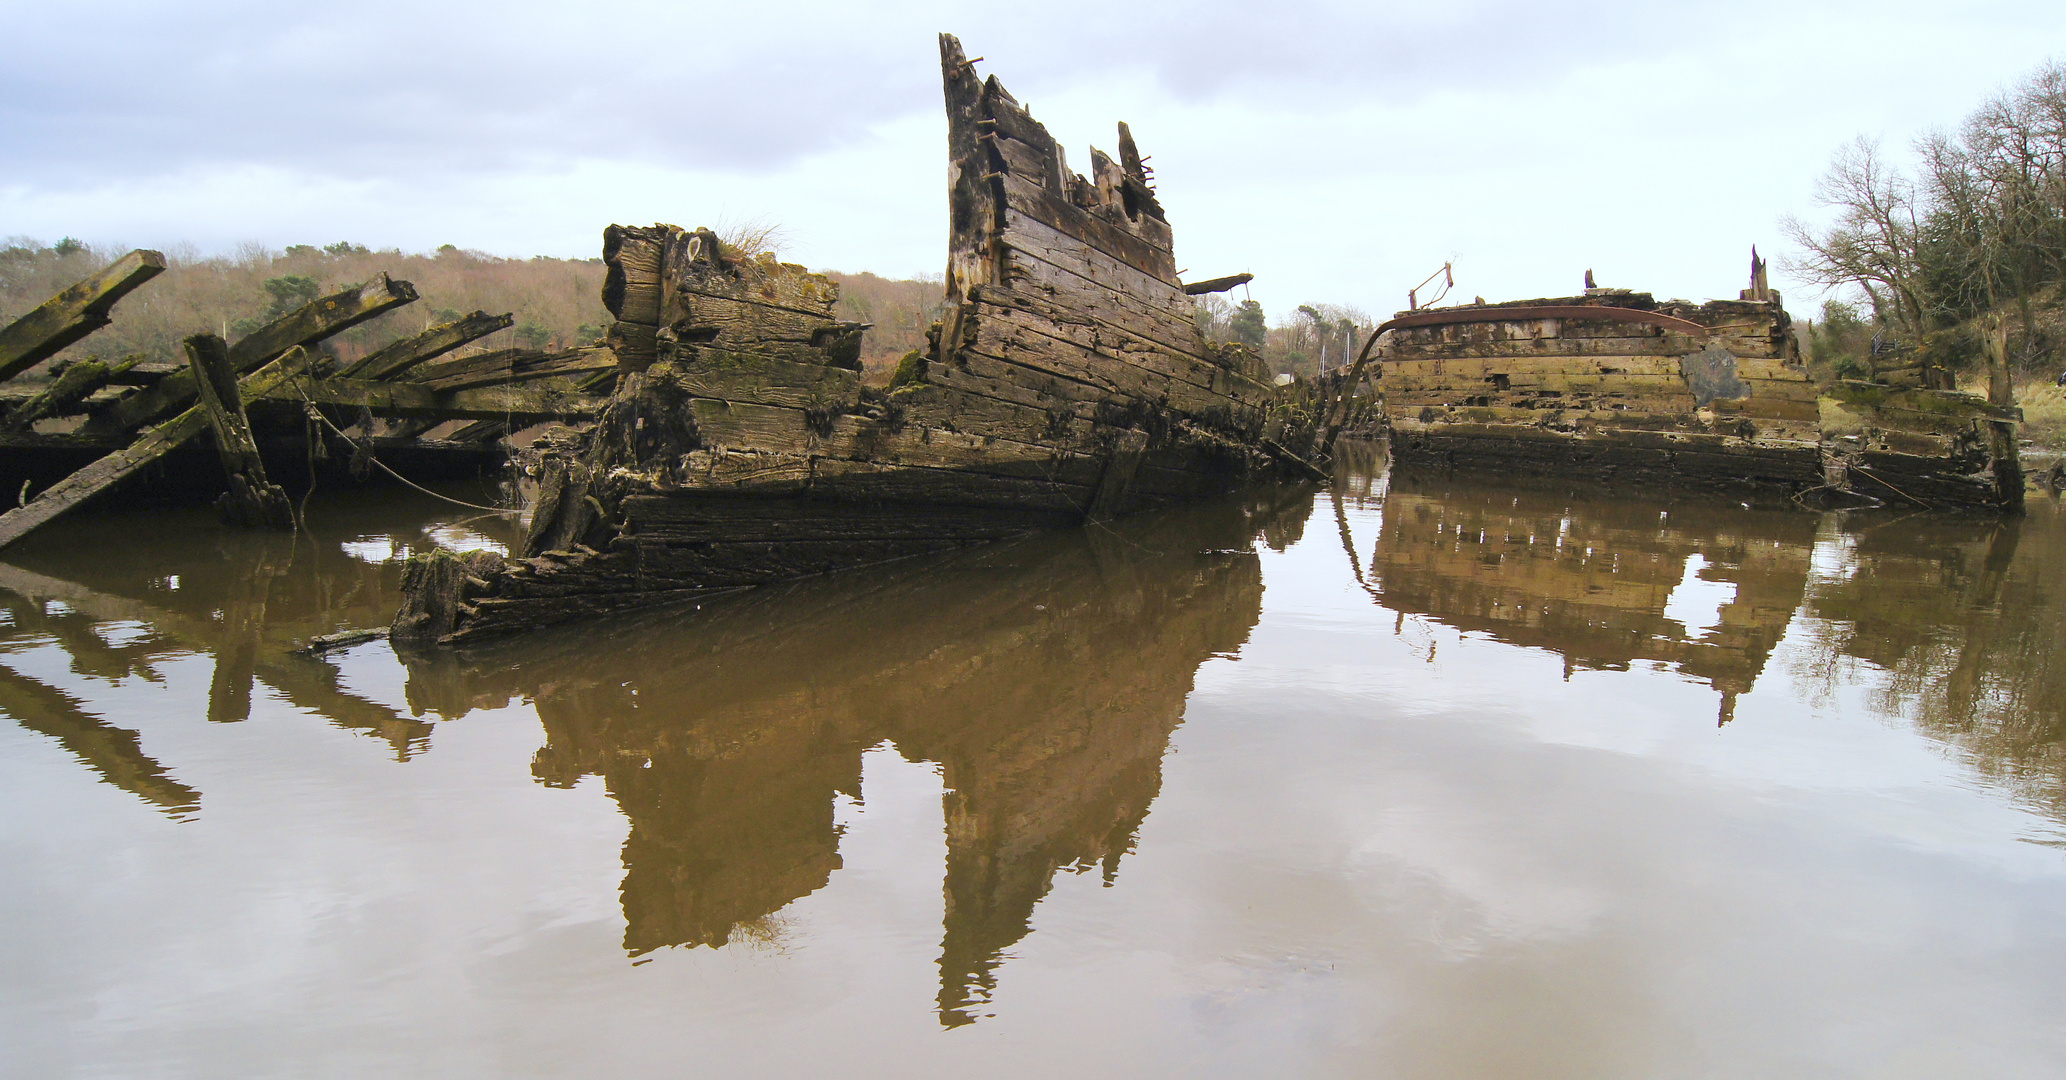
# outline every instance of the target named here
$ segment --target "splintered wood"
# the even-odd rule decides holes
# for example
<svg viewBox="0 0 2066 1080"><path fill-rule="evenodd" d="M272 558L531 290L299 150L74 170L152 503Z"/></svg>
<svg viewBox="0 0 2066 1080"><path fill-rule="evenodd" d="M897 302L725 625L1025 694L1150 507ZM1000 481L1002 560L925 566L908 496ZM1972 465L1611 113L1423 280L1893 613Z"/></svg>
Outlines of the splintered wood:
<svg viewBox="0 0 2066 1080"><path fill-rule="evenodd" d="M1093 149L1091 177L1070 172L1060 147L996 79L978 79L955 38L941 36L941 59L950 138L950 242L944 319L930 330L928 350L907 356L886 391L863 385L858 357L865 326L836 318L837 284L765 253L734 250L708 228L610 226L603 235L604 303L615 320L605 339L620 372L618 387L592 433L531 463L540 491L522 557L457 577L426 567L396 636L452 643L623 606L829 571L1131 513L1302 467L1315 430L1308 414L1285 408L1257 357L1204 340L1174 260L1170 227L1130 130L1119 125L1117 159Z"/></svg>
<svg viewBox="0 0 2066 1080"><path fill-rule="evenodd" d="M204 430L213 430L227 488L220 505L233 523L284 527L291 523L285 493L267 480L261 452L268 423L305 458L311 453L306 410L331 409L359 446L441 453L456 449L474 453L519 425L593 418L619 367L614 355L597 345L551 353L519 349L457 351L513 323L513 316L476 312L378 348L333 376L325 373L335 362L319 352L328 338L417 300L413 285L383 275L297 307L231 343L207 334L188 339L189 364L141 363L136 356L111 363L92 357L64 362L45 386L24 392L0 387L0 434L10 478L43 490L0 518L0 547L122 482L147 472ZM114 303L165 268L159 253L136 250L0 330L0 382L13 378L109 323ZM458 440L431 442L417 437L448 419L473 421ZM421 424L401 438L368 428L376 417ZM38 455L52 455L75 471L53 484ZM42 421L67 423L69 431L40 431ZM81 452L105 455L77 469Z"/></svg>

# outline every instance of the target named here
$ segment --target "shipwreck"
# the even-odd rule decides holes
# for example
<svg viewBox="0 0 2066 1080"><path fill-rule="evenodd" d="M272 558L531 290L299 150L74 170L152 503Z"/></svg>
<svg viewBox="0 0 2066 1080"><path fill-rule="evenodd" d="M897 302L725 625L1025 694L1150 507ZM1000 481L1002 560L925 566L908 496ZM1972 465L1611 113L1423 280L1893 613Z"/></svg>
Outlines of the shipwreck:
<svg viewBox="0 0 2066 1080"><path fill-rule="evenodd" d="M1744 500L2014 513L2022 508L2024 481L2016 437L2021 415L2008 399L2005 358L1989 357L2001 369L1990 398L1956 391L1946 373L1918 363L1889 362L1865 379L1817 381L1804 363L1791 319L1754 250L1750 284L1735 300L1663 301L1633 290L1589 287L1578 296L1405 311L1378 327L1367 350L1395 463L1469 474L1588 482L1647 491L1704 493Z"/></svg>
<svg viewBox="0 0 2066 1080"><path fill-rule="evenodd" d="M1061 147L995 77L979 79L954 36L940 36L950 158L950 237L944 318L884 389L864 385L858 359L863 326L836 318L837 285L799 266L730 250L708 229L612 226L604 233L605 303L615 320L607 338L620 374L593 427L551 443L528 464L538 486L523 551L436 556L410 563L392 633L401 642L452 643L548 623L992 541L1038 529L1077 526L1224 490L1281 469L1312 474L1310 412L1283 405L1257 357L1206 341L1195 322L1190 294L1247 280L1242 276L1184 285L1152 174L1125 124L1118 125L1117 159L1093 149L1089 176L1072 172Z"/></svg>

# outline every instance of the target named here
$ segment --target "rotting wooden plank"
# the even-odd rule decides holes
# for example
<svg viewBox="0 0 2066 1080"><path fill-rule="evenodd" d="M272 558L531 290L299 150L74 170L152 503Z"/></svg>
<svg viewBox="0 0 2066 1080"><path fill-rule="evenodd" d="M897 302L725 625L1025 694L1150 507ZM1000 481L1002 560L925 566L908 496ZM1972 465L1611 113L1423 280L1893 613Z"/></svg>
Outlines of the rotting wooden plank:
<svg viewBox="0 0 2066 1080"><path fill-rule="evenodd" d="M1005 317L1029 325L1037 332L1180 381L1220 393L1268 394L1268 388L1258 381L1213 362L1198 352L1204 345L1189 323L1183 337L1151 336L1140 333L1138 327L1113 320L1106 312L1078 310L1067 305L1076 303L1095 304L1100 299L1091 286L1056 271L1068 288L1081 290L1080 294L1065 302L1060 291L984 288L975 295L975 315L979 319Z"/></svg>
<svg viewBox="0 0 2066 1080"><path fill-rule="evenodd" d="M927 502L947 505L1013 507L1063 512L1080 512L1093 491L1089 486L1044 479L1024 479L975 474L963 470L902 464L844 460L820 457L812 459L809 489L814 496L890 502Z"/></svg>
<svg viewBox="0 0 2066 1080"><path fill-rule="evenodd" d="M240 374L253 371L298 346L303 348L417 299L415 288L407 281L395 281L383 273L368 282L313 301L242 338L229 347L230 366ZM176 412L195 402L198 389L191 371L172 374L125 398L88 423L95 429L128 430Z"/></svg>
<svg viewBox="0 0 2066 1080"><path fill-rule="evenodd" d="M1387 344L1387 359L1393 361L1449 359L1487 359L1511 357L1674 357L1699 351L1703 343L1686 342L1683 348L1671 348L1669 343L1652 338L1595 339L1545 337L1537 339L1475 342L1439 342L1424 344L1393 341Z"/></svg>
<svg viewBox="0 0 2066 1080"><path fill-rule="evenodd" d="M602 295L605 308L619 321L655 326L659 323L662 305L662 269L666 246L672 234L679 231L669 226L633 227L612 224L605 229L603 257L607 269Z"/></svg>
<svg viewBox="0 0 2066 1080"><path fill-rule="evenodd" d="M527 358L541 357L545 354L522 348L509 348L462 357L448 358L419 366L404 377L407 381L424 385L434 390L456 389L510 382L520 362Z"/></svg>
<svg viewBox="0 0 2066 1080"><path fill-rule="evenodd" d="M667 379L690 396L802 408L847 410L859 402L861 373L822 364L812 364L732 354L716 349L698 349L694 363L678 362Z"/></svg>
<svg viewBox="0 0 2066 1080"><path fill-rule="evenodd" d="M584 346L550 353L543 353L518 364L512 381L523 382L564 376L576 379L604 372L614 372L616 368L615 358L608 349L600 346ZM464 389L469 387L461 386L452 387L435 384L440 389Z"/></svg>
<svg viewBox="0 0 2066 1080"><path fill-rule="evenodd" d="M732 452L720 449L694 451L684 457L680 466L668 481L655 487L677 497L697 497L704 492L723 494L746 491L767 494L791 494L805 490L812 478L811 458L806 454L787 452ZM694 486L675 487L675 478Z"/></svg>
<svg viewBox="0 0 2066 1080"><path fill-rule="evenodd" d="M0 431L13 432L26 431L37 420L62 414L133 367L138 362L132 358L111 365L97 360L84 360L71 364L44 389L8 410L4 417L0 417Z"/></svg>
<svg viewBox="0 0 2066 1080"><path fill-rule="evenodd" d="M249 398L367 409L377 416L436 418L440 420L478 420L511 418L521 420L587 417L598 413L608 398L574 391L569 384L505 384L442 393L406 380L383 381L299 378L271 385Z"/></svg>
<svg viewBox="0 0 2066 1080"><path fill-rule="evenodd" d="M1506 391L1554 391L1566 393L1613 393L1640 395L1682 393L1686 391L1686 380L1675 371L1668 374L1630 374L1616 373L1550 374L1515 371L1495 373L1480 377L1448 375L1394 375L1387 372L1382 385L1388 395L1448 391L1464 394L1481 394Z"/></svg>
<svg viewBox="0 0 2066 1080"><path fill-rule="evenodd" d="M1052 174L1057 171L1052 160L1053 148L1042 147L999 133L982 136L1003 158L1013 180L1045 191Z"/></svg>
<svg viewBox="0 0 2066 1080"><path fill-rule="evenodd" d="M110 310L120 299L165 269L164 255L155 251L138 248L87 278L62 291L48 301L0 329L0 381L8 380L111 322Z"/></svg>
<svg viewBox="0 0 2066 1080"><path fill-rule="evenodd" d="M986 368L999 362L977 356L982 362L959 367L930 363L922 377L922 385L935 385L973 395L987 397L1041 410L1070 409L1078 418L1088 420L1094 416L1094 402L1102 395L1093 387L1072 381L1068 387L1059 386L1060 379L1052 377L1036 380L1040 388L1029 387L1020 382L983 373Z"/></svg>
<svg viewBox="0 0 2066 1080"><path fill-rule="evenodd" d="M198 404L146 432L121 451L103 457L44 490L26 504L0 515L0 547L5 547L133 474L207 429L209 421ZM307 363L306 354L298 351L245 378L239 385L240 396L248 401L275 389Z"/></svg>
<svg viewBox="0 0 2066 1080"><path fill-rule="evenodd" d="M1111 327L1185 355L1199 356L1204 344L1191 315L1150 308L1135 296L1114 292L1110 286L1021 251L1011 259L1008 284L981 287L971 298L991 303L1023 308L1063 327Z"/></svg>
<svg viewBox="0 0 2066 1080"><path fill-rule="evenodd" d="M1181 290L1169 255L1110 225L1088 215L1074 222L1055 222L1026 211L1007 198L1002 241L1015 250L1035 253L1056 265L1124 288L1145 304L1172 311L1189 306L1190 300ZM1163 269L1161 273L1134 264L1133 257L1113 251L1111 247L1132 248L1134 257L1146 256Z"/></svg>
<svg viewBox="0 0 2066 1080"><path fill-rule="evenodd" d="M1237 410L1254 408L1228 391L1242 389L1243 377L1199 361L1193 368L1186 357L1143 348L1127 349L1128 339L1120 337L1111 345L1091 344L1056 336L1057 327L1011 308L992 308L984 304L985 317L978 320L975 342L966 348L1019 366L1167 406L1195 416L1214 408ZM1195 378L1180 377L1177 369Z"/></svg>
<svg viewBox="0 0 2066 1080"><path fill-rule="evenodd" d="M1571 375L1647 375L1680 377L1681 358L1666 356L1633 356L1599 357L1544 356L1536 357L1384 359L1381 381L1389 385L1396 379L1445 377L1467 379L1485 379L1498 374Z"/></svg>
<svg viewBox="0 0 2066 1080"><path fill-rule="evenodd" d="M803 411L761 405L693 399L690 411L707 445L743 448L786 448L810 445L813 456L883 463L959 469L980 474L1056 480L1088 486L1095 483L1102 464L1098 458L1039 445L935 429L916 424L896 425L850 416L838 416L818 428Z"/></svg>
<svg viewBox="0 0 2066 1080"><path fill-rule="evenodd" d="M214 335L203 334L186 338L185 343L199 391L198 405L212 430L229 488L217 505L226 522L249 527L290 528L294 525L291 506L281 488L269 483L245 411L225 341Z"/></svg>
<svg viewBox="0 0 2066 1080"><path fill-rule="evenodd" d="M743 290L729 291L712 288L713 282L683 282L676 286L677 294L685 298L693 325L717 329L723 341L742 344L750 342L781 341L808 343L813 335L836 319L829 309L823 311L794 307L779 300L787 292L795 291L798 286L778 276L764 282L777 298L757 296Z"/></svg>
<svg viewBox="0 0 2066 1080"><path fill-rule="evenodd" d="M514 314L489 315L477 310L456 320L429 328L419 334L390 343L337 372L338 376L376 380L395 377L418 365L434 359L477 339L514 325Z"/></svg>
<svg viewBox="0 0 2066 1080"><path fill-rule="evenodd" d="M1093 424L1080 421L1074 409L1036 409L988 396L973 395L940 385L919 385L900 392L894 401L902 420L936 428L1082 452L1094 452Z"/></svg>
<svg viewBox="0 0 2066 1080"><path fill-rule="evenodd" d="M1135 330L1169 341L1200 342L1189 298L1168 283L1162 282L1104 253L1029 220L1016 225L1011 234L1011 277L1005 284L1012 289L1026 288L1028 282L1084 297L1082 312L1119 325L1132 318L1142 324Z"/></svg>
<svg viewBox="0 0 2066 1080"><path fill-rule="evenodd" d="M1137 235L1076 208L1060 192L1051 192L1014 175L1006 180L1004 187L1007 206L1060 233L1101 251L1179 291L1170 249L1147 237ZM1008 217L1007 230L1013 225Z"/></svg>

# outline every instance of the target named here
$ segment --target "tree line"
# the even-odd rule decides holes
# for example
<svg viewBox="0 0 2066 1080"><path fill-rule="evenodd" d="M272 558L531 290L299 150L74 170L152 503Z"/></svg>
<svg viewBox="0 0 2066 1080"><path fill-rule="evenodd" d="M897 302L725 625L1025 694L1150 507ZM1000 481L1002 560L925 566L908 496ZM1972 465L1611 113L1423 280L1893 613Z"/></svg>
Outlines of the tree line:
<svg viewBox="0 0 2066 1080"><path fill-rule="evenodd" d="M1814 357L1844 375L1862 373L1874 352L1914 350L1936 366L1958 371L1981 359L1983 326L1999 319L2006 325L2011 363L2026 373L2054 373L2066 360L2066 317L2062 317L2062 289L2066 289L2066 65L2053 61L1982 105L1952 131L1933 131L1915 141L1913 166L1898 164L1872 139L1861 137L1838 152L1817 187L1817 202L1836 210L1834 222L1818 229L1790 217L1784 224L1799 253L1790 267L1796 277L1835 293L1810 336Z"/></svg>
<svg viewBox="0 0 2066 1080"><path fill-rule="evenodd" d="M600 259L504 258L446 245L430 253L412 253L343 242L272 249L248 244L229 254L205 256L178 248L167 252L168 269L118 306L114 323L54 359L54 364L87 355L184 363L183 338L198 332L215 332L232 340L301 305L384 272L414 284L423 300L338 334L323 346L347 363L395 339L476 310L515 315L516 325L476 345L485 348L563 349L600 342L611 318L599 299L605 269ZM1240 342L1265 359L1272 371L1308 375L1352 361L1374 322L1358 308L1318 302L1300 305L1280 323L1271 326L1260 303L1213 295L1197 298L1197 325L1214 342ZM838 318L873 324L864 338L863 365L884 378L904 354L927 348L927 331L944 313L942 277L890 278L867 272L822 271L841 285ZM0 325L18 317L123 254L66 238L51 245L18 237L0 243ZM771 229L726 239L740 249L771 249L777 238Z"/></svg>
<svg viewBox="0 0 2066 1080"><path fill-rule="evenodd" d="M384 273L414 283L422 299L338 334L324 346L347 362L400 337L476 310L515 315L515 325L479 344L489 347L563 348L599 339L610 318L599 300L604 268L600 259L501 258L448 245L428 253L406 253L341 242L324 246L294 245L279 251L248 244L227 255L202 256L189 249L167 250L167 269L117 306L113 323L53 359L55 363L91 353L106 359L134 356L155 362L186 362L181 340L198 332L212 332L234 339L309 301ZM67 238L48 245L19 237L0 244L0 325L18 317L123 254Z"/></svg>
<svg viewBox="0 0 2066 1080"><path fill-rule="evenodd" d="M167 251L167 270L120 304L114 322L52 360L51 365L88 355L184 363L183 338L210 331L232 340L307 302L385 273L414 284L423 299L350 329L325 342L325 347L347 363L393 340L476 310L515 315L514 326L478 343L477 347L557 350L600 342L611 318L599 299L606 267L600 259L504 258L447 245L425 254L341 242L322 246L294 245L278 250L248 244L227 255L202 256L189 249ZM866 362L886 370L907 351L924 348L926 327L941 314L941 279L897 280L872 274L828 272L841 286L840 318L875 324L866 337ZM17 237L0 243L0 325L5 325L124 254L66 238L51 244Z"/></svg>

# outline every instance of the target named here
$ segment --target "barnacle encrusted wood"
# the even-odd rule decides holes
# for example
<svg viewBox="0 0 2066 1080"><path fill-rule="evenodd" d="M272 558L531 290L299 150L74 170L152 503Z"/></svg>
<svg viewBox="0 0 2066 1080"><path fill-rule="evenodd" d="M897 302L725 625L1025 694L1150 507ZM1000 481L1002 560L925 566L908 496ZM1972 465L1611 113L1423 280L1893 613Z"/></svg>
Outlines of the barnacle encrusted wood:
<svg viewBox="0 0 2066 1080"><path fill-rule="evenodd" d="M769 255L732 249L709 229L611 226L604 234L605 303L615 320L606 338L621 372L616 391L592 431L546 448L532 464L539 487L524 551L492 565L472 560L463 574L413 570L410 600L393 628L398 638L449 643L547 622L929 552L1132 512L1230 488L1275 464L1262 448L1310 445L1311 426L1283 413L1256 357L1205 341L1175 267L1170 228L1130 131L1119 125L1117 160L1093 149L1091 177L1070 172L1060 147L995 78L979 79L953 36L940 37L949 133L951 230L944 317L884 390L863 385L858 355L865 326L836 318L837 284Z"/></svg>

